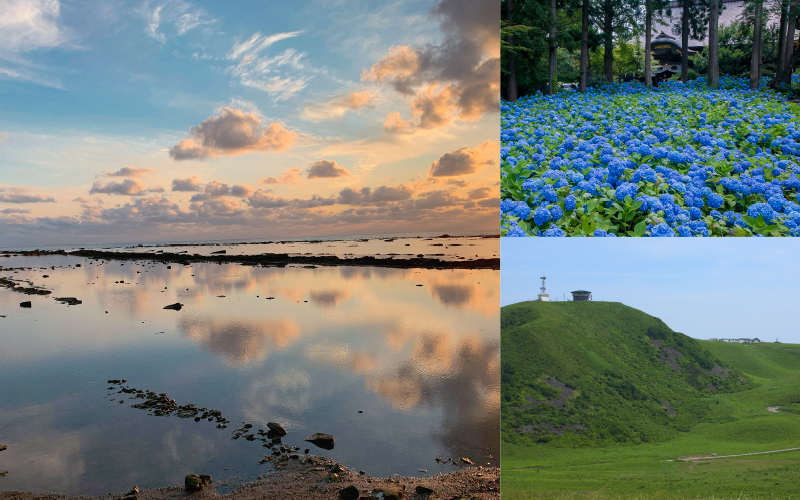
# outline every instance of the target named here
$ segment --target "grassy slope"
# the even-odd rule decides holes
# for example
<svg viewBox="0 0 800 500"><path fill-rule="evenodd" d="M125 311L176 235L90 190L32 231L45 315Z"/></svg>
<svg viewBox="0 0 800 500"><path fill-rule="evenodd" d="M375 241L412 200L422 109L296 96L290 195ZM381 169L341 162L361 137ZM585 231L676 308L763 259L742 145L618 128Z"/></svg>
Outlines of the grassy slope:
<svg viewBox="0 0 800 500"><path fill-rule="evenodd" d="M751 385L738 372L730 371L728 378L707 373L720 361L693 339L674 332L658 319L618 303L600 302L563 302L555 303L525 302L502 308L501 316L503 441L516 444L548 443L560 446L581 447L626 443L656 442L674 438L679 431L686 431L699 422L712 418L711 401L706 398L719 391L735 391ZM567 408L559 409L545 403L529 409L515 409L529 404L528 397L538 401L556 398L559 392L541 380L544 376L552 376L578 391ZM663 351L649 342L656 339L680 352L685 359L676 359L681 371L673 370L660 360ZM517 432L523 426L534 426L545 423L562 428L569 425L585 425L587 430L566 429L563 436L554 435L540 427L540 432ZM676 412L671 416L661 403L666 403ZM709 390L709 382L714 384L716 391Z"/></svg>
<svg viewBox="0 0 800 500"><path fill-rule="evenodd" d="M702 416L702 422L684 431L667 428L675 434L667 441L640 444L636 446L616 445L578 449L541 443L520 445L504 440L502 450L503 497L511 499L556 498L636 498L640 499L673 498L797 498L800 494L795 477L800 461L800 451L696 462L665 461L698 455L706 456L713 452L723 455L775 450L800 446L800 416L788 412L772 413L766 411L766 406L786 404L790 410L800 398L800 346L786 344L736 345L697 340L698 348L707 351L722 364L738 369L754 382L746 390L712 394L697 391L696 398L707 410ZM509 360L507 353L517 356L520 349L510 349L505 323L503 361ZM623 319L633 311L618 304L617 314ZM528 363L526 370L535 371L535 363ZM570 327L569 323L561 323L561 328Z"/></svg>

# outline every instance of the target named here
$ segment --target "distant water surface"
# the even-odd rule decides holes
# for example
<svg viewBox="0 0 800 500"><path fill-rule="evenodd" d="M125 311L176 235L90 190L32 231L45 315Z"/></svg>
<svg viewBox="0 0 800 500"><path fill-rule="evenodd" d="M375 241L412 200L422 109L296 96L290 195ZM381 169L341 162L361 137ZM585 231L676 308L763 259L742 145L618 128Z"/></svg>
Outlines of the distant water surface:
<svg viewBox="0 0 800 500"><path fill-rule="evenodd" d="M356 267L272 268L203 263L183 265L138 261L96 261L68 256L28 257L0 257L0 276L54 291L50 296L25 295L0 287L0 369L0 443L9 447L0 453L0 489L100 495L124 491L136 484L141 488L181 484L186 473L210 473L216 478L248 478L271 468L257 463L268 450L259 441L231 440L232 430L243 421L265 429L267 422L280 422L289 432L283 442L332 457L348 466L375 476L436 474L455 468L434 459L467 457L479 464L499 465L499 272L490 270L435 270ZM227 429L218 429L213 422L148 415L120 394L109 395L107 380L124 378L131 387L167 393L180 404L188 402L219 410L231 421ZM334 435L335 449L324 451L302 440L317 431ZM70 306L56 302L55 297L77 297L83 304ZM180 311L162 309L175 301L185 305ZM24 299L33 301L30 310L19 306Z"/></svg>

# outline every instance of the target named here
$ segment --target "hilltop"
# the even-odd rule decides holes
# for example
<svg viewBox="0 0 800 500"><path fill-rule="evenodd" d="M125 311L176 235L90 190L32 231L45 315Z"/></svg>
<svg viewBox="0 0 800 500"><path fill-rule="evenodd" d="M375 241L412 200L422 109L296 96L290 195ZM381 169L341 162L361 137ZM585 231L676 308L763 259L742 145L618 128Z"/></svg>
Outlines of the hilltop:
<svg viewBox="0 0 800 500"><path fill-rule="evenodd" d="M502 441L520 446L544 443L559 447L591 447L666 441L702 422L722 422L731 417L711 407L720 403L715 394L736 392L756 387L755 382L721 360L696 340L672 330L660 319L620 303L606 302L523 302L501 308L502 388Z"/></svg>

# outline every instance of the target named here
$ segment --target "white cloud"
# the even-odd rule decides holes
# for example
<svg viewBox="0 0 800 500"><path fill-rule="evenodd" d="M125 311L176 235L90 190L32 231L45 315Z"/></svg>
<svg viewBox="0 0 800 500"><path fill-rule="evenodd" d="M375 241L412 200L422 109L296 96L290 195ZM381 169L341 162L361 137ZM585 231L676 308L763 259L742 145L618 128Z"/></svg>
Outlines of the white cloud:
<svg viewBox="0 0 800 500"><path fill-rule="evenodd" d="M201 8L194 7L189 3L179 0L168 0L160 2L153 2L146 0L136 11L145 21L146 25L145 30L148 36L162 43L166 43L166 35L162 31L165 26L170 25L176 30L176 36L182 36L193 29L203 25L210 25L218 21Z"/></svg>
<svg viewBox="0 0 800 500"><path fill-rule="evenodd" d="M69 37L68 31L61 27L58 22L60 15L60 4L58 0L3 0L0 10L0 49L16 52L23 52L43 48L51 48L59 46L65 43Z"/></svg>
<svg viewBox="0 0 800 500"><path fill-rule="evenodd" d="M287 48L281 53L273 56L260 54L265 50L277 42L297 36L303 31L294 31L265 36L260 33L256 33L248 40L235 43L226 57L231 60L237 60L237 63L227 68L226 72L238 78L241 85L261 90L271 95L277 101L289 99L305 88L316 71L305 63L306 52L300 52L293 48Z"/></svg>

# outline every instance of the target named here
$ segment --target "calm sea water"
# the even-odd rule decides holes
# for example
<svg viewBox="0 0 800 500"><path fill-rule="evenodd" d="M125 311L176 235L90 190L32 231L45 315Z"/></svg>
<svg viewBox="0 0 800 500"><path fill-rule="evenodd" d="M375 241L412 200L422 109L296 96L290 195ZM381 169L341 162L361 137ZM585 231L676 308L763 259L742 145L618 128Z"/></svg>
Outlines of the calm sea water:
<svg viewBox="0 0 800 500"><path fill-rule="evenodd" d="M186 473L208 473L219 479L234 477L247 479L272 467L257 464L267 451L259 441L231 440L233 429L244 421L265 429L267 422L280 422L289 432L283 442L323 454L374 476L433 474L453 470L453 465L436 463L436 457L465 457L482 464L499 465L499 272L488 270L433 270L350 267L270 268L196 263L188 266L147 262L101 262L66 256L2 258L0 275L53 289L51 296L29 296L0 287L0 363L0 443L9 447L0 453L0 490L45 490L71 494L102 494L127 490L135 484L142 488L181 484ZM211 422L148 415L117 394L109 395L107 380L124 378L131 387L167 393L177 401L220 410L231 423L226 430ZM334 450L325 451L302 441L315 432L331 433L337 441ZM84 303L69 307L53 299L72 295ZM175 301L185 304L180 312L162 309ZM33 301L30 310L18 306L24 299Z"/></svg>

